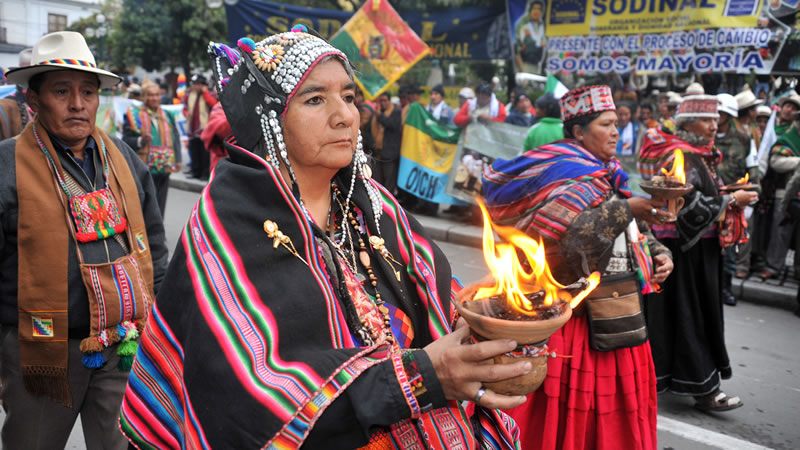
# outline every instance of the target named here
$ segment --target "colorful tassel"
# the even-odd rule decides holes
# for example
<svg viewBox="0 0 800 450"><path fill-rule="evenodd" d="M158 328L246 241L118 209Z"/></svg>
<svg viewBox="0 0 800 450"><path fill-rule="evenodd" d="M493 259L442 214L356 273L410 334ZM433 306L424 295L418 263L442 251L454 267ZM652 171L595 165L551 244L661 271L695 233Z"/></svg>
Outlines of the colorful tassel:
<svg viewBox="0 0 800 450"><path fill-rule="evenodd" d="M93 353L102 351L103 347L102 343L98 341L97 337L89 337L82 340L79 348L81 352L86 353Z"/></svg>
<svg viewBox="0 0 800 450"><path fill-rule="evenodd" d="M240 38L237 43L238 47L244 51L248 53L252 53L255 48L255 43L252 38L243 37L245 38Z"/></svg>
<svg viewBox="0 0 800 450"><path fill-rule="evenodd" d="M129 371L131 370L134 358L133 356L120 356L117 366L117 368L121 371Z"/></svg>
<svg viewBox="0 0 800 450"><path fill-rule="evenodd" d="M117 351L117 354L123 356L130 356L135 355L138 348L138 342L130 340L129 341L125 341L119 344Z"/></svg>
<svg viewBox="0 0 800 450"><path fill-rule="evenodd" d="M124 339L126 337L127 329L125 323L121 323L117 325L117 331L120 339Z"/></svg>
<svg viewBox="0 0 800 450"><path fill-rule="evenodd" d="M127 332L127 334L125 340L127 341L134 340L139 337L140 334L137 328L132 326Z"/></svg>
<svg viewBox="0 0 800 450"><path fill-rule="evenodd" d="M88 353L84 355L82 359L82 363L85 367L90 368L99 368L103 366L106 362L102 352L91 352L93 353Z"/></svg>

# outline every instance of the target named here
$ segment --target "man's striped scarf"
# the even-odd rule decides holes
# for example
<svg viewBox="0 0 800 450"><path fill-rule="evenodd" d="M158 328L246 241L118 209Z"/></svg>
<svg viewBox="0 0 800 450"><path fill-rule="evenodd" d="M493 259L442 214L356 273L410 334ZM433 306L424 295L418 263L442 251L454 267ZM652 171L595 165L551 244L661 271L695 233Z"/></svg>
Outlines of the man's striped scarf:
<svg viewBox="0 0 800 450"><path fill-rule="evenodd" d="M559 241L573 219L585 209L601 204L612 191L629 198L631 194L627 184L628 176L616 158L604 163L574 140L565 139L529 151L511 160L497 159L484 175L484 187L487 204L492 218L502 224L513 225L521 231Z"/></svg>

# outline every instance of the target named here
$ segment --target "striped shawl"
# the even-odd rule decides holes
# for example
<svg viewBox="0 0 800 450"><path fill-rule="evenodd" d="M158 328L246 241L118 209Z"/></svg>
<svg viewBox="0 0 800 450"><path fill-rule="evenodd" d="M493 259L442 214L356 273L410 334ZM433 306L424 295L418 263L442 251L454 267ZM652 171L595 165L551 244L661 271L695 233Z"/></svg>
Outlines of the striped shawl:
<svg viewBox="0 0 800 450"><path fill-rule="evenodd" d="M222 160L194 208L176 250L145 331L123 401L120 424L127 437L140 448L299 448L329 406L368 370L392 357L389 344L380 340L371 347L358 347L347 326L348 302L330 280L324 268L315 229L306 218L296 196L277 172L261 158L237 147L228 146L232 160ZM415 330L413 347L420 348L449 332L453 316L449 265L440 250L429 240L416 222L408 218L392 197L379 187L383 198L382 235L390 252L406 266L401 281L397 281L391 269L378 257L376 269L387 301L404 308ZM434 409L416 421L404 420L391 429L403 429L412 440L400 442L392 434L394 448L447 448L447 438L465 441L464 449L478 448L469 415L453 401L448 408ZM482 424L495 424L483 434L482 443L493 440L499 444L483 448L515 448L505 417L496 411L480 411L475 415ZM279 245L276 249L262 228L265 220L272 219L289 238L307 264ZM366 190L359 184L352 200L366 213L370 234L376 230ZM350 181L348 169L336 176L340 186ZM354 402L370 402L368 398L350 399Z"/></svg>
<svg viewBox="0 0 800 450"><path fill-rule="evenodd" d="M627 197L631 195L627 182L628 176L616 158L604 163L574 140L566 139L531 150L512 160L497 159L484 175L484 191L491 216L501 224L510 225L531 235L537 235L558 241L574 218L586 208L597 206L615 192Z"/></svg>

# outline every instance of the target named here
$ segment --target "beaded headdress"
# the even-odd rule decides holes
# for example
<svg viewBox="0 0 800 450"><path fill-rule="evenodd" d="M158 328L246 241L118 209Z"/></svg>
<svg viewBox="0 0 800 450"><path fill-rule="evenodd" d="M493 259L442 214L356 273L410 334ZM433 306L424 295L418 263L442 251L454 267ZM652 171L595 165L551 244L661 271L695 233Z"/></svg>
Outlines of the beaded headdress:
<svg viewBox="0 0 800 450"><path fill-rule="evenodd" d="M294 185L296 179L290 163L282 132L282 121L292 97L305 78L320 60L329 56L337 57L346 67L352 67L345 54L315 33L302 25L297 25L290 31L270 36L258 43L249 38L242 38L237 42L238 50L223 44L211 42L208 50L213 62L217 90L224 112L239 146L251 150L257 147L262 141L266 148L265 160L277 170L284 163ZM376 189L369 182L371 172L363 147L360 130L352 163L352 176L347 199L348 208L357 177L361 178L369 196L377 222L382 212L381 201Z"/></svg>
<svg viewBox="0 0 800 450"><path fill-rule="evenodd" d="M609 86L601 85L574 89L566 93L560 100L562 120L566 122L572 119L597 112L612 111L616 111L612 93Z"/></svg>
<svg viewBox="0 0 800 450"><path fill-rule="evenodd" d="M718 109L718 100L717 96L709 95L692 95L684 98L683 102L679 105L675 119L694 118L719 118Z"/></svg>

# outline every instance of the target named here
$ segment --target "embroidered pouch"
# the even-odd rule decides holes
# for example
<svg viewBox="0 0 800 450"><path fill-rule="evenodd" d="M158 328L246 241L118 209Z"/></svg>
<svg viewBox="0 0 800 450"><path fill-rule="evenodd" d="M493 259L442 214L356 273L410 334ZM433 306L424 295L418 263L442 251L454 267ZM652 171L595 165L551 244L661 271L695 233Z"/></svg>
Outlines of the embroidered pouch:
<svg viewBox="0 0 800 450"><path fill-rule="evenodd" d="M136 338L142 330L155 296L145 282L138 258L150 258L149 252L137 256L135 252L109 263L80 265L81 275L87 288L91 321L90 336L81 342L81 351L85 353L84 364L88 367L100 367L105 361L93 361L92 358L102 358L102 349L121 341L129 341ZM118 352L121 356L130 356L130 364L135 353L135 347L130 350L129 355Z"/></svg>
<svg viewBox="0 0 800 450"><path fill-rule="evenodd" d="M82 243L101 240L125 231L127 223L125 218L120 215L116 200L112 192L108 187L94 192L73 196L69 198L70 208L76 227L76 239Z"/></svg>
<svg viewBox="0 0 800 450"><path fill-rule="evenodd" d="M154 174L161 174L170 173L175 171L175 157L173 149L168 146L152 146L149 151L147 157L147 165L150 169L150 172Z"/></svg>

